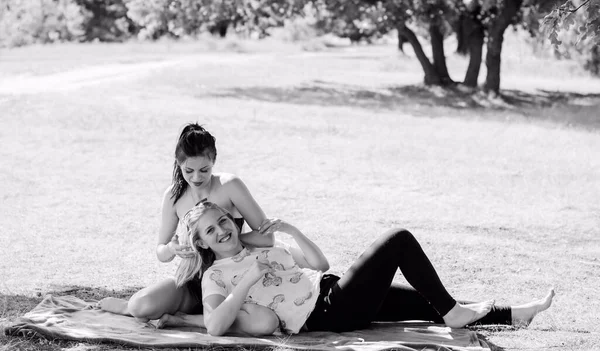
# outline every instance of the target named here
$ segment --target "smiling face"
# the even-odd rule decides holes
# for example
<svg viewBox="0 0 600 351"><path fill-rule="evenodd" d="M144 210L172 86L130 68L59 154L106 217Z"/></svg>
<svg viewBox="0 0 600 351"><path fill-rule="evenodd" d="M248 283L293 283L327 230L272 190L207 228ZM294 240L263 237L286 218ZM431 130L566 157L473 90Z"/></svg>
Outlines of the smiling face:
<svg viewBox="0 0 600 351"><path fill-rule="evenodd" d="M209 186L212 174L212 169L214 165L214 161L208 156L187 157L179 166L181 170L183 177L190 187L198 190Z"/></svg>
<svg viewBox="0 0 600 351"><path fill-rule="evenodd" d="M196 223L195 230L199 236L194 244L206 249L211 249L215 254L216 259L231 257L240 252L243 248L239 239L239 230L231 218L226 214L216 209L210 209L203 213Z"/></svg>

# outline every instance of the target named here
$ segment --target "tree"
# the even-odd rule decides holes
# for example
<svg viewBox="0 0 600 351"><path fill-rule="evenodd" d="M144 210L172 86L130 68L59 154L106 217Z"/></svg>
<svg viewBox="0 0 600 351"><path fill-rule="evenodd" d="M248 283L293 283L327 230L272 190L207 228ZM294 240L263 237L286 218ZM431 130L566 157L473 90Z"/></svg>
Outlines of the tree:
<svg viewBox="0 0 600 351"><path fill-rule="evenodd" d="M383 1L363 0L364 6L358 6L358 14L342 16L350 22L363 12L378 13L377 19L380 23L376 25L380 33L395 28L398 32L399 38L405 39L412 47L424 73L424 84L429 85L452 85L455 81L450 77L446 64L446 56L444 50L444 40L453 29L461 36L461 50L468 53L470 57L469 65L463 83L476 88L482 61L483 46L487 35L487 49L486 63L488 70L484 90L498 94L500 83L500 65L504 31L510 25L516 23L521 19L520 14L524 0L471 0L467 1L453 0L391 0ZM426 55L415 29L424 31L430 42L432 51L431 59ZM337 15L336 9L347 9L346 4L358 1L322 0L332 9L333 15Z"/></svg>
<svg viewBox="0 0 600 351"><path fill-rule="evenodd" d="M127 8L123 0L73 0L87 15L85 23L83 25L83 29L84 33L79 40L86 41L98 40L103 41L119 41L130 36L131 34L136 32L137 28L131 19L127 17Z"/></svg>
<svg viewBox="0 0 600 351"><path fill-rule="evenodd" d="M478 3L474 2L475 3L460 15L460 32L457 33L459 45L456 52L462 53L461 51L468 54L470 59L463 83L465 85L471 87L477 87L482 60L484 40L485 40L485 29L480 16L481 7ZM462 40L462 46L460 44Z"/></svg>
<svg viewBox="0 0 600 351"><path fill-rule="evenodd" d="M514 24L518 14L523 4L523 0L496 0L490 8L491 13L489 23L487 27L487 49L486 60L487 74L484 86L484 91L495 94L499 94L500 82L501 57L504 34L509 25Z"/></svg>
<svg viewBox="0 0 600 351"><path fill-rule="evenodd" d="M261 37L268 35L268 28L282 26L285 19L301 15L306 0L286 0L282 1L272 0L134 0L128 0L126 4L128 9L127 15L141 28L140 37L156 39L165 35L177 38L190 35L196 35L204 31L210 31L225 36L229 27L237 31L255 32Z"/></svg>
<svg viewBox="0 0 600 351"><path fill-rule="evenodd" d="M370 42L388 32L389 30L387 21L383 17L386 11L382 7L380 2L368 3L362 0L324 0L322 1L313 1L312 4L316 10L318 19L316 26L322 33L330 33L343 38L348 38L353 44L362 41Z"/></svg>
<svg viewBox="0 0 600 351"><path fill-rule="evenodd" d="M555 48L555 52L562 52L570 55L573 50L580 55L587 56L584 65L584 69L596 76L600 76L600 0L572 1L553 1L552 7L547 9L548 13L544 18L542 26L542 30Z"/></svg>
<svg viewBox="0 0 600 351"><path fill-rule="evenodd" d="M85 24L89 19L89 14L72 0L40 0L36 1L22 0L4 0L0 5L0 46L19 46L37 43L48 43L60 41L79 40L85 32Z"/></svg>
<svg viewBox="0 0 600 351"><path fill-rule="evenodd" d="M426 0L416 1L388 0L386 1L364 1L372 6L377 6L384 10L379 19L383 24L379 26L388 31L395 28L398 32L399 42L401 37L411 45L424 72L424 84L429 85L450 85L455 83L450 76L447 68L443 42L450 32L449 22L457 15L457 2L448 0ZM428 35L432 49L432 58L427 57L419 40L413 29L409 25L425 31Z"/></svg>
<svg viewBox="0 0 600 351"><path fill-rule="evenodd" d="M555 8L550 11L544 18L542 28L547 35L553 45L558 46L562 44L558 37L559 32L568 30L577 23L577 13L582 14L583 21L576 29L579 35L577 41L578 43L589 38L593 41L596 46L600 44L600 0L588 0L577 2L573 0L567 0L558 4L554 1Z"/></svg>

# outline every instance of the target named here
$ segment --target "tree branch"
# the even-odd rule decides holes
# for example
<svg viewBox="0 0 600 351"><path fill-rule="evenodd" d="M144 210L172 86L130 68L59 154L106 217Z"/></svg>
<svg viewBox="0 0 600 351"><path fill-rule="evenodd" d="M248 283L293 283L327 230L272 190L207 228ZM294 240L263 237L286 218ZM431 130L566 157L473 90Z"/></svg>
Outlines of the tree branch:
<svg viewBox="0 0 600 351"><path fill-rule="evenodd" d="M591 0L588 0L584 1L581 5L576 8L572 10L567 10L571 13L574 13L578 11L579 9L588 4Z"/></svg>

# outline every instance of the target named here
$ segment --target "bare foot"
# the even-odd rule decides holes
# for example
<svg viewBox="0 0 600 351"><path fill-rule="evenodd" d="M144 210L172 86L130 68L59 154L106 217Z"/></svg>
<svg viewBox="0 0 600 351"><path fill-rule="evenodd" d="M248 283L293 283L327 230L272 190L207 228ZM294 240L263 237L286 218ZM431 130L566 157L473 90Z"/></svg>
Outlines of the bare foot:
<svg viewBox="0 0 600 351"><path fill-rule="evenodd" d="M555 295L554 289L551 289L545 297L541 299L533 301L529 303L517 306L511 306L512 316L512 324L515 326L524 327L529 325L534 317L539 313L549 308Z"/></svg>
<svg viewBox="0 0 600 351"><path fill-rule="evenodd" d="M143 323L146 323L150 321L150 319L148 318L142 318L134 317L136 321Z"/></svg>
<svg viewBox="0 0 600 351"><path fill-rule="evenodd" d="M100 309L105 311L110 312L117 314L131 316L131 314L127 311L128 305L128 301L126 300L111 297L107 297L99 301L97 305Z"/></svg>
<svg viewBox="0 0 600 351"><path fill-rule="evenodd" d="M489 313L494 304L494 300L484 301L484 302L462 305L458 303L445 315L442 317L446 325L452 328L461 328L480 319Z"/></svg>

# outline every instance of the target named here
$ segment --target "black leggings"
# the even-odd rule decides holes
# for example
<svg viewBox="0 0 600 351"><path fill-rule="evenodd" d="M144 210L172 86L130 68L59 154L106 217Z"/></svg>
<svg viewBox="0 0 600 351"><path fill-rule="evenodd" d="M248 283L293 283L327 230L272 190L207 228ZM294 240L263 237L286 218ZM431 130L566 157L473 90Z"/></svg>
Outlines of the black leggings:
<svg viewBox="0 0 600 351"><path fill-rule="evenodd" d="M309 317L306 324L309 330L326 330L340 332L364 328L374 321L425 320L443 324L442 317L455 306L456 300L447 292L431 263L412 234L405 229L395 229L387 232L371 245L341 278L331 275L325 275L321 282L321 292L315 308ZM511 324L512 317L510 307L500 307L494 306L490 313L475 323L480 324ZM398 268L412 287L392 282Z"/></svg>

